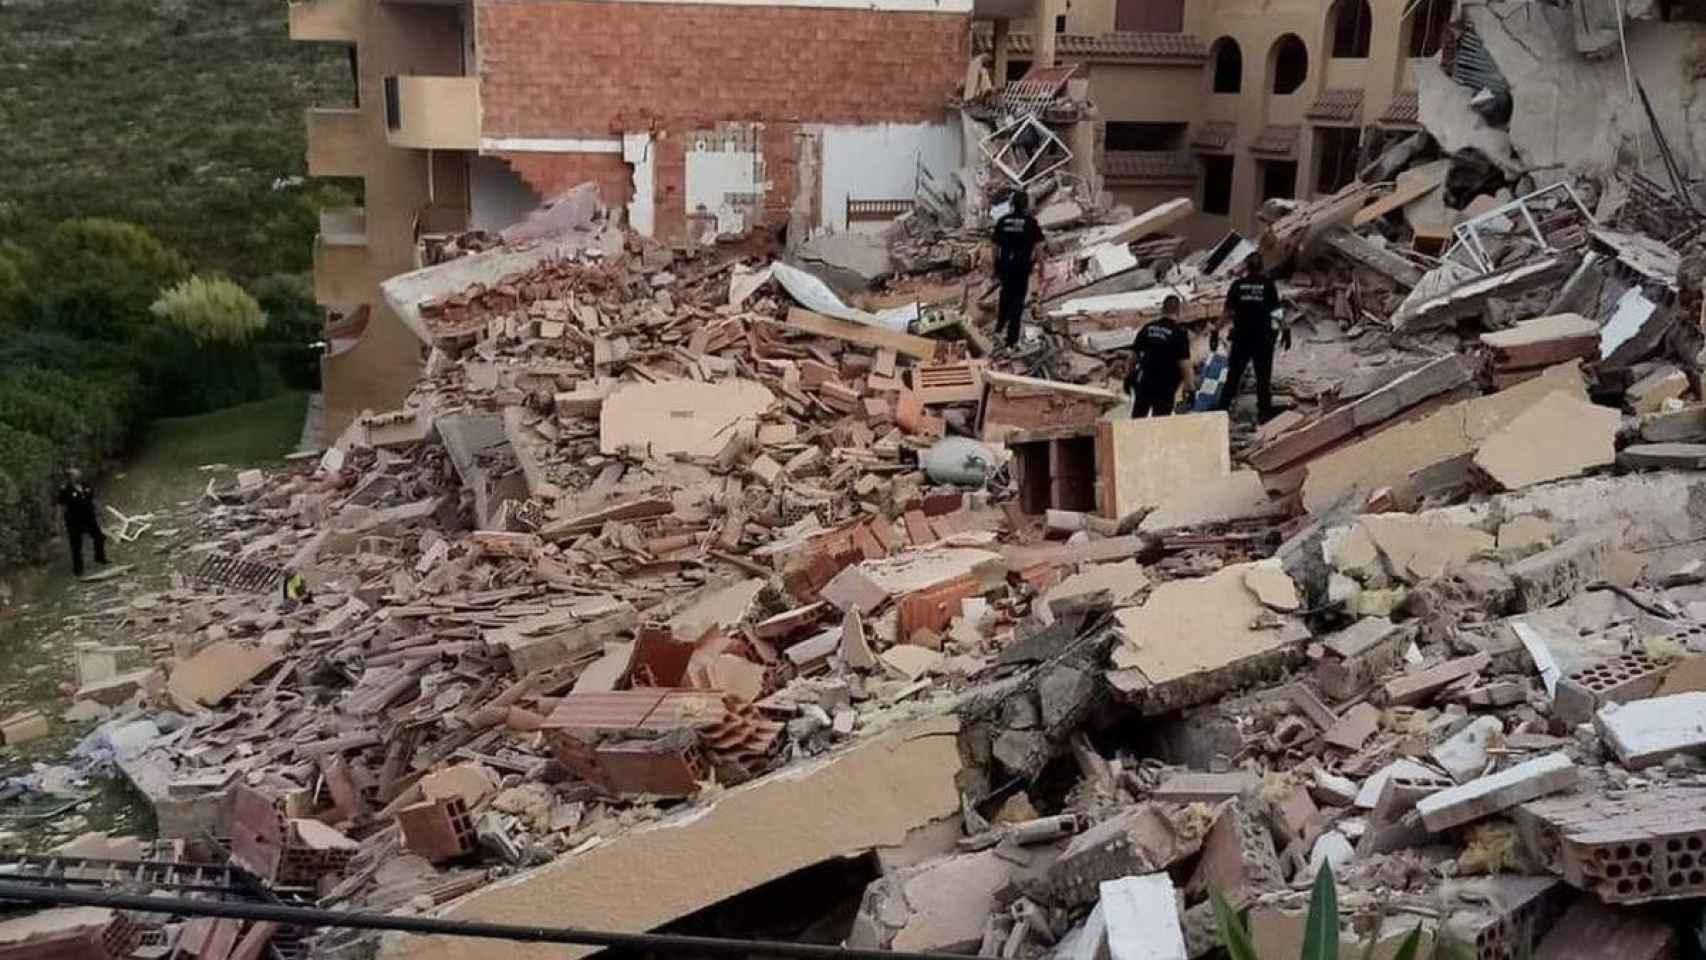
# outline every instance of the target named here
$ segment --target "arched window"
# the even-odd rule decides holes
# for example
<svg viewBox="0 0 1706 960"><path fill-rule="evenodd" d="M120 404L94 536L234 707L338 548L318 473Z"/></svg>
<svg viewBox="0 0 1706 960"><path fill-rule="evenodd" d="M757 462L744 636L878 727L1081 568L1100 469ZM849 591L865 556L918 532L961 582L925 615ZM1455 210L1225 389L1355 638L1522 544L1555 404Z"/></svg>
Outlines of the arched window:
<svg viewBox="0 0 1706 960"><path fill-rule="evenodd" d="M1235 40L1228 36L1222 36L1212 45L1210 53L1212 68L1212 92L1217 94L1228 93L1235 94L1241 91L1242 62L1241 49Z"/></svg>
<svg viewBox="0 0 1706 960"><path fill-rule="evenodd" d="M1407 55L1412 58L1432 57L1438 54L1443 44L1446 30L1452 16L1453 0L1420 0L1411 14L1406 27L1409 32Z"/></svg>
<svg viewBox="0 0 1706 960"><path fill-rule="evenodd" d="M1271 48L1268 60L1268 72L1271 82L1270 89L1273 94L1284 95L1295 93L1303 84L1308 74L1308 57L1306 45L1297 35L1288 33L1277 39Z"/></svg>
<svg viewBox="0 0 1706 960"><path fill-rule="evenodd" d="M1331 40L1331 56L1335 58L1366 58L1369 54L1371 37L1372 15L1367 0L1337 0L1329 10L1328 18Z"/></svg>

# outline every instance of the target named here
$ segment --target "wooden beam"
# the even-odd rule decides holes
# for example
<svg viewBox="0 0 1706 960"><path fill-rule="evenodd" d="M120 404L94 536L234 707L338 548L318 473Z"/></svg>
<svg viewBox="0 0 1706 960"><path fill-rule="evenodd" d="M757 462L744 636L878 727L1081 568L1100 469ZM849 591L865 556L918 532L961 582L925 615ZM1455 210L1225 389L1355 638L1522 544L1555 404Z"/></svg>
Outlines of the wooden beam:
<svg viewBox="0 0 1706 960"><path fill-rule="evenodd" d="M937 341L890 330L880 326L851 322L830 317L797 307L790 308L784 327L817 336L825 336L868 347L893 349L898 353L927 361L935 359Z"/></svg>

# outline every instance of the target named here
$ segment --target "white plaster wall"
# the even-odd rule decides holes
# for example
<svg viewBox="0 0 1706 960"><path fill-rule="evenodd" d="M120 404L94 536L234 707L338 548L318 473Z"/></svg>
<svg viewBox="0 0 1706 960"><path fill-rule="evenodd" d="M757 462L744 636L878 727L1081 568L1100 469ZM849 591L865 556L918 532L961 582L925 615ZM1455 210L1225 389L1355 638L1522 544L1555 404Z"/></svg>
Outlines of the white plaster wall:
<svg viewBox="0 0 1706 960"><path fill-rule="evenodd" d="M648 133L625 133L623 140L623 160L633 167L633 198L627 207L629 226L635 231L647 237L653 235L655 222L654 199L654 160L651 137Z"/></svg>
<svg viewBox="0 0 1706 960"><path fill-rule="evenodd" d="M470 226L475 229L496 232L520 221L542 203L542 199L499 158L475 155L470 157L469 173L470 187Z"/></svg>
<svg viewBox="0 0 1706 960"><path fill-rule="evenodd" d="M846 214L846 200L907 199L914 197L920 163L940 182L945 182L964 162L961 131L956 127L945 124L822 125L809 128L821 136L822 152L820 229L847 230Z"/></svg>
<svg viewBox="0 0 1706 960"><path fill-rule="evenodd" d="M718 235L737 236L747 228L747 212L752 206L751 198L762 191L762 157L755 152L723 149L693 149L685 153L685 208L689 216L702 207L716 215Z"/></svg>

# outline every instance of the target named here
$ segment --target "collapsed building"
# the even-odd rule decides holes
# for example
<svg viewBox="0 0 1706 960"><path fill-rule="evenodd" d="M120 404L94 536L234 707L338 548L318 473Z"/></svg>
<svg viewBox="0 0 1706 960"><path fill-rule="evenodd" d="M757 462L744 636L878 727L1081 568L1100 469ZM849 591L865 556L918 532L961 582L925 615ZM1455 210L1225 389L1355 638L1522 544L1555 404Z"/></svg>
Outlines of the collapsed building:
<svg viewBox="0 0 1706 960"><path fill-rule="evenodd" d="M1466 6L1439 29L1441 52L1413 69L1421 129L1359 137L1354 176L1308 200L1268 198L1241 231L1196 241L1201 193L1123 205L1096 93L1101 59L1080 77L1069 33L1052 38L1065 64L997 67L957 59L941 109L962 150L951 170L920 178L881 225L762 232L798 213L804 177L720 194L744 225L723 235L722 207L640 187L633 161L590 172L507 230L436 230L369 295L426 354L400 402L356 415L324 452L217 488L177 584L91 619L143 648L79 658L78 709L111 715L94 740L153 806L161 841L81 837L52 862L234 862L279 898L472 922L760 936L900 951L1067 958L1203 957L1218 949L1210 891L1243 910L1263 955L1297 950L1308 886L1325 865L1340 878L1341 938L1391 949L1417 925L1482 957L1682 957L1689 934L1663 907L1704 896L1696 792L1706 780L1705 404L1700 377L1706 253L1683 114L1665 95L1593 140L1538 142L1532 117L1598 108L1527 100L1538 85L1692 33L1671 8L1611 13L1618 44L1538 9L1519 22ZM1253 257L1277 275L1296 343L1276 364L1284 413L1258 425L1243 402L1215 412L1212 382L1176 416L1131 420L1119 390L1134 333L1176 296L1198 360L1208 360L1229 278ZM203 916L179 900L160 909L0 923L0 951L66 942L123 955L354 954L373 945L357 934ZM993 207L1027 189L1048 232L1038 298L1019 350L992 350L993 292L979 263ZM1013 56L1024 10L955 17L959 41L987 29ZM439 935L386 938L389 957L463 957L470 942ZM274 599L288 571L310 581L306 604ZM1039 3L1028 20L1046 51L1055 8ZM505 949L541 958L591 950L528 943ZM42 718L13 718L0 734L27 737ZM1172 15L1118 7L1114 23ZM383 3L363 16L414 15Z"/></svg>

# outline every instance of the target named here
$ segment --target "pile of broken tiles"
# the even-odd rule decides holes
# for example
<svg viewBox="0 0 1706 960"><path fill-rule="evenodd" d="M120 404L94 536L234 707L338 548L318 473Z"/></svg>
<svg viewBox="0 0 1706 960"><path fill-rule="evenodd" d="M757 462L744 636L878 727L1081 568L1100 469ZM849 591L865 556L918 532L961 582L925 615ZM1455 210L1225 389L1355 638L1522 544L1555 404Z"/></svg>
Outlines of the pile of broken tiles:
<svg viewBox="0 0 1706 960"><path fill-rule="evenodd" d="M603 225L575 244L480 250L387 284L398 312L432 347L406 406L360 418L316 460L209 495L204 535L174 588L113 618L159 665L89 676L78 694L158 733L115 756L177 848L154 855L234 859L272 885L356 908L430 910L457 919L654 930L807 868L874 851L878 868L854 912L827 903L799 929L861 946L1022 956L1199 956L1216 949L1209 890L1248 908L1257 944L1280 955L1301 936L1304 891L1324 863L1341 876L1345 940L1400 938L1419 921L1474 944L1480 956L1573 956L1585 933L1655 958L1678 945L1642 903L1706 896L1694 795L1706 771L1706 566L1697 561L1706 409L1673 372L1685 307L1618 270L1619 235L1597 236L1598 300L1552 304L1477 276L1426 280L1370 249L1377 194L1354 191L1290 210L1248 249L1294 261L1289 293L1320 330L1342 319L1309 272L1383 270L1397 329L1498 311L1512 323L1481 335L1433 330L1434 355L1383 348L1372 365L1283 376L1288 413L1254 431L1218 412L1129 421L1117 389L1131 332L1159 309L1154 280L1073 274L1068 263L1109 245L1132 255L1190 208L1089 214L1051 237L1046 302L1085 349L1059 358L1064 381L1031 377L1033 355L989 356L989 292L981 279L941 266L846 295L809 271L716 249L687 257ZM1169 273L1201 350L1231 269L1197 250ZM250 942L260 925L168 924L170 936ZM444 955L433 937L388 941L390 955ZM283 603L278 586L293 571L310 583L306 604ZM1403 282L1433 298L1404 308Z"/></svg>

